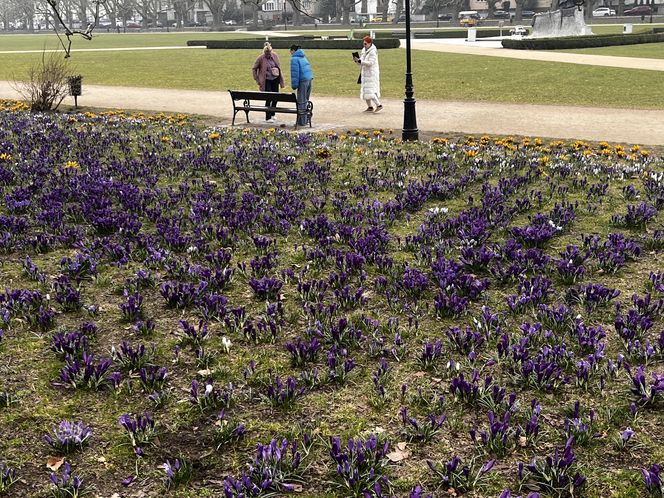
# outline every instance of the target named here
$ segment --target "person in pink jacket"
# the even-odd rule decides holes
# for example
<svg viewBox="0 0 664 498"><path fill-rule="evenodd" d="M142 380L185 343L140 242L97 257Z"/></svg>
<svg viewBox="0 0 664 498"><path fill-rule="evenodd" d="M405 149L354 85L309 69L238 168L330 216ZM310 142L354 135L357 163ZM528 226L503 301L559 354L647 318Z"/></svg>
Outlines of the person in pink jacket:
<svg viewBox="0 0 664 498"><path fill-rule="evenodd" d="M279 58L272 48L270 42L265 42L263 53L256 60L253 66L253 78L257 83L261 91L270 92L279 92L279 88L284 86L284 81L281 69ZM274 113L266 112L266 122L276 122L276 118L274 117ZM276 101L266 100L266 107L274 107L278 104Z"/></svg>

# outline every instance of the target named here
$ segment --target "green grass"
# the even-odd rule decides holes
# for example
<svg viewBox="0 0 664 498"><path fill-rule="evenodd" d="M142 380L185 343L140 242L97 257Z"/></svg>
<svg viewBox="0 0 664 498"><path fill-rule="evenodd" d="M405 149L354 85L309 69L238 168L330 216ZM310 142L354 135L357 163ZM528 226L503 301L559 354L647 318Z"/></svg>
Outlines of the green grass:
<svg viewBox="0 0 664 498"><path fill-rule="evenodd" d="M200 39L221 40L235 39L248 37L255 38L257 34L248 32L208 32L204 33L192 32L164 33L124 33L120 34L101 32L94 32L92 40L88 41L78 37L72 37L72 49L121 48L140 47L185 46L188 40ZM50 34L0 35L0 51L36 50L49 49L47 50L62 49L56 34ZM66 37L63 38L66 43Z"/></svg>
<svg viewBox="0 0 664 498"><path fill-rule="evenodd" d="M623 31L623 23L618 23L614 24L590 24L594 34L621 34ZM647 32L651 30L656 27L660 27L664 26L664 24L660 23L654 23L652 24L648 23L638 24L635 22L631 24L633 24L633 33L638 33Z"/></svg>
<svg viewBox="0 0 664 498"><path fill-rule="evenodd" d="M561 50L560 52L600 55L626 57L664 59L664 43L650 43L646 44L603 47L581 49Z"/></svg>
<svg viewBox="0 0 664 498"><path fill-rule="evenodd" d="M413 55L415 94L418 99L498 102L531 104L540 103L631 108L664 108L664 89L661 72L521 60L414 50ZM69 62L74 71L84 76L84 84L204 90L224 90L228 88L254 88L250 67L260 51L248 50L213 50L184 48L188 39L224 39L258 36L252 32L210 33L149 33L115 34L99 33L90 42L80 39L74 39L73 49L181 46L183 49L122 51L74 52ZM307 54L315 70L314 95L356 96L358 89L355 80L355 67L349 62L347 51L309 50ZM382 50L380 54L382 92L385 97L399 98L403 95L405 64L403 50ZM40 60L41 53L0 54L0 80L25 80L29 68ZM0 36L2 50L27 50L58 49L58 39L52 34ZM637 57L663 58L662 43L566 51L568 52ZM622 25L595 25L594 31L617 30ZM633 91L634 87L649 88L648 95ZM288 53L281 51L282 62L288 68ZM651 25L639 25L634 30L650 29ZM287 85L289 73L286 69Z"/></svg>
<svg viewBox="0 0 664 498"><path fill-rule="evenodd" d="M419 99L499 102L533 104L539 103L634 108L664 108L664 89L662 72L636 70L432 52L415 50L413 54L415 96ZM170 50L75 53L70 60L73 69L84 76L83 84L225 91L229 88L255 88L250 69L259 51L237 50L176 49ZM312 50L307 52L315 73L314 95L356 96L358 92L356 69L346 51ZM403 96L405 64L403 50L384 50L380 52L382 94L387 97L398 98ZM0 54L0 80L24 79L29 67L39 61L41 53L26 54ZM288 68L288 53L280 52L284 66ZM634 88L649 88L649 93L634 92ZM286 68L285 74L288 84L289 72Z"/></svg>

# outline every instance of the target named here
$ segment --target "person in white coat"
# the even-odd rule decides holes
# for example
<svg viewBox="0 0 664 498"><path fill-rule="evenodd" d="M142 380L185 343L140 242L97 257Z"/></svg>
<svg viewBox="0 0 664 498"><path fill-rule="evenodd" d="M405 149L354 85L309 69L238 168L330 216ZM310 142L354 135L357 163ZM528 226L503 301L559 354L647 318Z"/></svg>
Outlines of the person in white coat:
<svg viewBox="0 0 664 498"><path fill-rule="evenodd" d="M380 101L380 73L378 57L376 48L371 37L365 36L363 39L363 47L359 59L355 59L355 62L361 65L361 97L367 104L367 108L364 112L380 112L383 107Z"/></svg>

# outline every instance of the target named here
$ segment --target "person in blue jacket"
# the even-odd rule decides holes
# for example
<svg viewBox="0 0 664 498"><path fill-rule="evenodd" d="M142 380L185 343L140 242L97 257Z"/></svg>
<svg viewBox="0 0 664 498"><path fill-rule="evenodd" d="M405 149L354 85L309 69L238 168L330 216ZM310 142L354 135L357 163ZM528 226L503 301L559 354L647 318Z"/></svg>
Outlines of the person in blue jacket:
<svg viewBox="0 0 664 498"><path fill-rule="evenodd" d="M290 46L291 60L291 86L293 90L297 90L297 95L298 109L302 110L306 110L308 102L310 98L313 78L313 73L311 66L302 49L297 45ZM298 116L298 125L303 126L307 124L307 116L303 113Z"/></svg>

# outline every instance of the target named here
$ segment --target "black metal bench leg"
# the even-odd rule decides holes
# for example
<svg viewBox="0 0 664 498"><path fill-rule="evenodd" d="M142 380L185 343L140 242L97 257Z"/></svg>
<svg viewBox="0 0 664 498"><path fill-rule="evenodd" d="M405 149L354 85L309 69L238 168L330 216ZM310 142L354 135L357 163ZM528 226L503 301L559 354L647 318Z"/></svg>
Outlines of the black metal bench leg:
<svg viewBox="0 0 664 498"><path fill-rule="evenodd" d="M249 113L248 109L247 111L246 109L245 111L247 124L248 123L250 122L248 117Z"/></svg>

